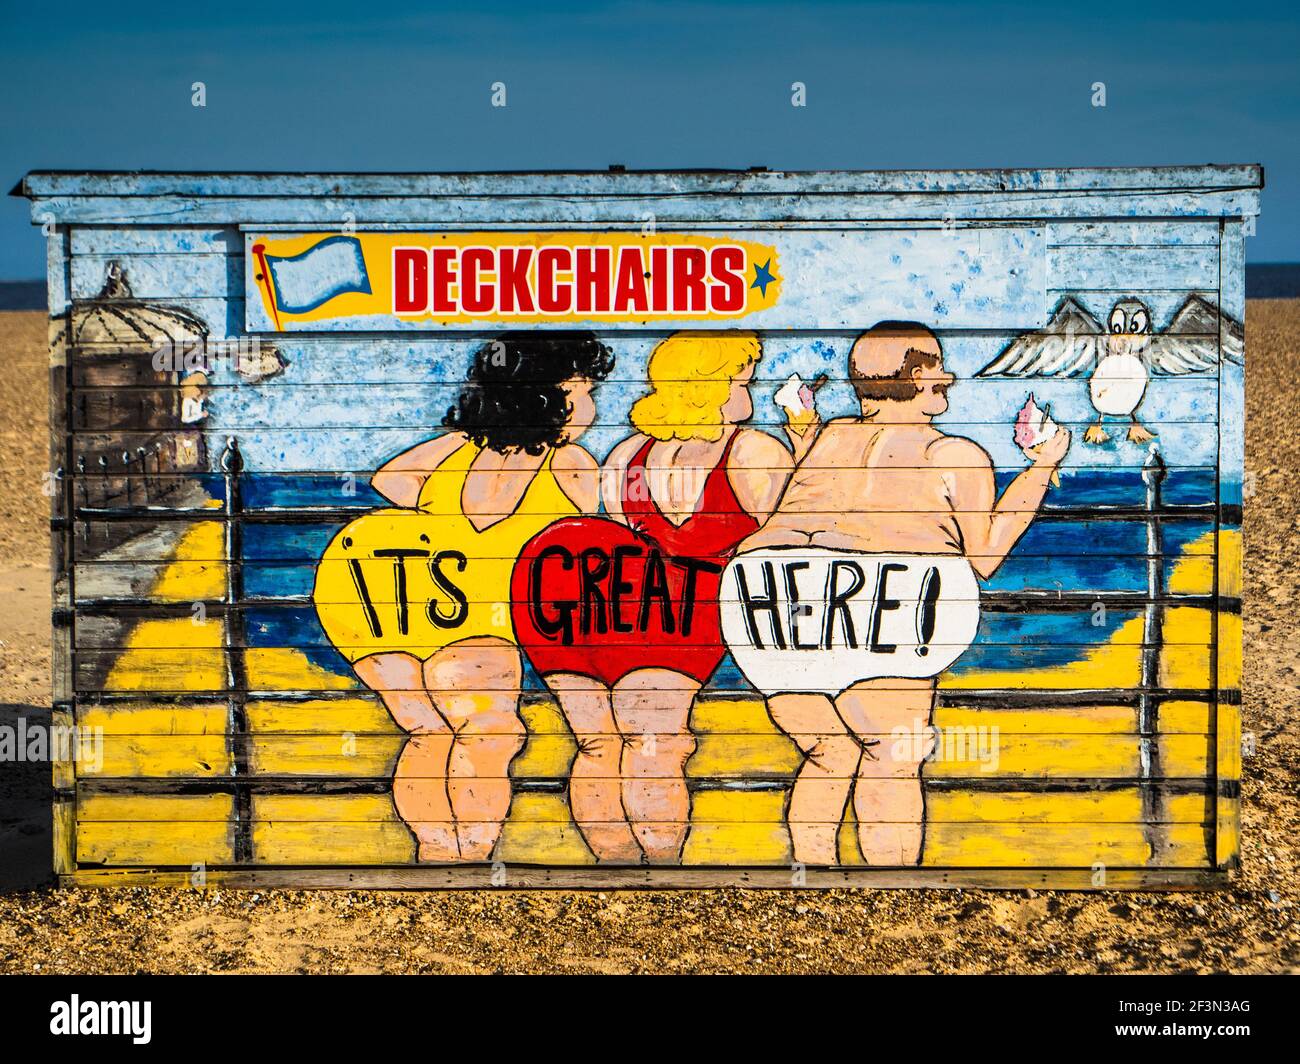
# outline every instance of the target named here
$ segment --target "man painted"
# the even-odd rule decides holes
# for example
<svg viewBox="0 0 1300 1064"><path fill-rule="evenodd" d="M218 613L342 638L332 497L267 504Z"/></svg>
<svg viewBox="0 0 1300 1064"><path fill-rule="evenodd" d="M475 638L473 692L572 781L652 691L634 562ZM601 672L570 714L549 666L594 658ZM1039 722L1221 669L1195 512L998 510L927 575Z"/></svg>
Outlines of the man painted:
<svg viewBox="0 0 1300 1064"><path fill-rule="evenodd" d="M833 419L823 427L767 523L742 543L726 577L738 600L723 627L740 668L766 696L773 720L806 754L786 808L796 861L816 865L838 864L837 837L851 795L862 854L870 865L911 865L920 861L925 818L919 767L933 748L931 721L939 674L971 643L978 618L978 584L993 575L1034 519L1071 439L1063 429L1028 455L1032 462L997 498L991 457L970 439L945 434L931 422L948 409L947 393L956 378L944 368L942 345L930 329L913 322L882 322L859 337L850 352L849 374L861 407L861 416ZM897 622L911 618L917 634L905 646ZM821 594L817 609L801 600ZM805 633L791 643L792 626Z"/></svg>

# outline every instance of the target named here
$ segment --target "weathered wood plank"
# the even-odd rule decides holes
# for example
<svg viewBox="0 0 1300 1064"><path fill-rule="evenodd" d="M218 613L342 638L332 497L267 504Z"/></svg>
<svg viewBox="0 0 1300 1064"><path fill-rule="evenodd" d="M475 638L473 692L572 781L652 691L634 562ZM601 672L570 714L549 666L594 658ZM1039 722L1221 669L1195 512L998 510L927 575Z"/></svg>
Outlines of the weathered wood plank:
<svg viewBox="0 0 1300 1064"><path fill-rule="evenodd" d="M47 298L50 317L47 333L49 364L49 470L59 478L50 482L50 513L52 530L62 525L64 531L51 531L50 551L51 606L54 611L69 611L76 596L73 545L71 539L71 514L74 504L70 480L69 411L68 314L70 259L69 233L66 228L55 228L47 238ZM75 743L56 743L52 751L51 782L54 789L52 804L52 871L59 876L75 870L77 798L75 792ZM51 628L51 735L75 736L74 630L66 625Z"/></svg>
<svg viewBox="0 0 1300 1064"><path fill-rule="evenodd" d="M229 829L226 823L181 822L107 823L84 821L77 824L77 858L80 865L108 865L185 866L230 864L233 859Z"/></svg>
<svg viewBox="0 0 1300 1064"><path fill-rule="evenodd" d="M110 266L116 264L126 271L133 298L172 301L199 298L226 299L243 293L244 267L242 254L232 255L224 251L210 252L171 252L82 254L72 258L72 299L93 300L103 289Z"/></svg>
<svg viewBox="0 0 1300 1064"><path fill-rule="evenodd" d="M1220 366L1221 396L1218 436L1220 471L1218 488L1220 498L1230 502L1243 501L1246 494L1244 373L1240 367ZM1250 217L1247 224L1225 221L1221 225L1220 284L1224 309L1245 315L1245 237L1254 231L1255 217ZM1214 773L1217 781L1231 783L1240 780L1243 735L1239 706L1224 698L1215 702L1216 755ZM1224 869L1236 867L1241 859L1241 801L1239 788L1231 789L1220 784L1217 790L1213 851L1215 866ZM1243 629L1239 619L1219 618L1216 625L1217 683L1223 691L1240 688L1243 663ZM1239 592L1243 585L1243 553L1239 534L1220 535L1224 547L1215 558L1217 591L1225 595Z"/></svg>
<svg viewBox="0 0 1300 1064"><path fill-rule="evenodd" d="M76 853L78 833L78 812L75 800L65 794L56 794L52 804L52 870L55 875L62 876L74 872L76 868Z"/></svg>
<svg viewBox="0 0 1300 1064"><path fill-rule="evenodd" d="M173 603L178 600L165 583L161 592L152 591L165 577L198 582L222 573L224 564L220 558L204 559L191 558L181 562L158 559L143 559L130 562L90 561L77 564L75 572L79 590L78 603L87 607L78 630L78 646L83 648L124 645L111 639L120 636L120 618L130 612L122 609L114 618L96 615L91 606L100 601L114 598L114 591L136 584L145 587L136 600L141 603ZM1123 539L1098 538L1091 550L1065 555L1029 545L1015 553L1015 560L1034 570L1010 577L1006 569L998 576L997 587L1002 590L1028 588L1043 584L1041 569L1033 569L1037 562L1052 560L1074 569L1094 568L1099 583L1112 567L1108 563L1124 561L1138 563L1152 557L1172 562L1190 557L1213 555L1210 546L1194 541L1186 551L1149 555L1126 550ZM317 563L309 551L316 543L304 545L298 557L292 556L245 562L246 585L254 595L283 594L280 607L295 608L310 591L315 572L323 565L329 570L331 562ZM266 599L258 603L265 608L277 608L276 600ZM280 553L292 555L292 546L275 544ZM791 561L801 561L800 555L791 552ZM1134 541L1141 535L1141 528L1133 532ZM316 641L307 633L308 646ZM320 538L329 539L329 530Z"/></svg>
<svg viewBox="0 0 1300 1064"><path fill-rule="evenodd" d="M723 199L766 192L826 192L893 193L922 191L930 193L1100 189L1124 193L1152 189L1209 190L1263 187L1261 166L1235 165L1081 168L1001 168L934 170L819 171L705 170L417 174L346 173L210 173L34 171L22 179L25 196L74 196L331 197L345 187L367 197L403 195L444 196L526 194L530 195L675 194L694 191L711 193Z"/></svg>
<svg viewBox="0 0 1300 1064"><path fill-rule="evenodd" d="M1067 735L1077 733L1127 735L1137 734L1137 710L1131 705L1098 705L1024 708L941 705L934 710L933 724L940 729L992 728L1003 734ZM246 709L253 734L393 735L399 731L375 693L360 691L344 698L283 702L252 699ZM118 703L79 702L75 722L107 734L148 735L220 734L225 722L216 707L149 701L147 693L138 701ZM778 733L759 697L741 698L712 695L696 700L690 724L697 735L777 737ZM1214 735L1214 708L1211 704L1171 700L1163 702L1158 723L1162 734ZM542 737L572 737L554 701L526 699L522 711L528 726L528 743L522 756ZM1238 779L1230 773L1232 763L1225 761L1221 778Z"/></svg>
<svg viewBox="0 0 1300 1064"><path fill-rule="evenodd" d="M1131 520L1098 520L1091 522L1092 539L1080 542L1077 537L1067 550L1061 540L1077 530L1082 520L1046 522L1030 530L1012 559L1057 558L1068 564L1073 559L1166 557L1187 563L1190 559L1213 556L1212 540L1204 538L1211 530L1211 513L1206 518L1179 524L1189 542L1178 554L1146 555L1142 523ZM250 574L288 574L305 566L313 569L327 542L350 515L334 516L279 531L272 537L250 531ZM218 549L196 550L174 569L168 569L169 543L145 541L135 549L142 580L149 580L163 565L162 572L197 577L217 571L210 563L221 562ZM74 530L80 541L92 549L107 541L109 529L116 529L124 540L157 528L161 522L147 523L137 520L99 520L75 521ZM122 584L113 578L131 572L112 561L87 561L80 564L80 575L89 582L82 584L81 598L111 597ZM165 584L161 591L155 582L141 592L142 597L151 601L193 601L200 595L197 589L182 596ZM1041 571L1024 574L1017 580L1009 580L1005 570L996 577L998 588L1042 586ZM197 517L168 521L167 527L183 531L209 523ZM267 592L268 585L259 581L249 583L250 594ZM270 585L277 593L288 593L285 585ZM101 572L101 580L95 581L91 574ZM1046 586L1064 592L1049 581Z"/></svg>
<svg viewBox="0 0 1300 1064"><path fill-rule="evenodd" d="M1140 611L1131 607L1102 626L1093 621L1088 613L1058 618L1058 630L1050 634L1020 630L1024 614L992 614L984 616L975 646L985 648L988 656L1000 651L1011 661L1019 660L1031 664L1039 648L1050 647L1057 657L1080 657L1102 645L1102 640L1085 638L1091 628L1094 634L1110 634L1110 647L1180 647L1192 652L1214 645L1207 640L1186 638L1190 633L1176 633L1184 637L1144 643L1141 630L1127 623ZM116 653L137 649L129 635L122 635L119 623L83 624L78 627L77 650L91 654ZM287 653L332 645L343 652L371 649L373 642L329 642L321 633L310 630L297 636L282 637L271 643L257 643L258 649ZM710 643L684 639L671 641L647 640L643 645L647 648L676 647L683 650L708 647ZM193 643L164 637L148 644L151 651L170 652L192 649ZM399 604L389 592L373 596L371 601L382 617L390 617ZM337 600L322 595L314 600L317 606L354 605L356 600ZM926 644L938 650L959 644L930 641ZM467 600L471 604L497 604L501 599ZM527 605L527 599L503 600L502 605ZM668 600L679 613L683 599L671 596ZM205 622L215 632L220 622L216 619ZM910 651L915 648L915 642L896 644ZM733 640L736 647L753 645Z"/></svg>
<svg viewBox="0 0 1300 1064"><path fill-rule="evenodd" d="M238 229L232 226L193 228L76 226L71 228L71 249L74 256L100 256L182 254L218 254L242 257L244 240Z"/></svg>
<svg viewBox="0 0 1300 1064"><path fill-rule="evenodd" d="M227 339L226 350L211 351L221 371L209 386L250 392L249 399L273 389L311 385L333 389L370 385L378 387L413 385L443 393L454 393L463 380L477 350L494 339L501 329L488 327L476 333L453 335L408 332L364 336L319 334L227 338L214 331L210 339ZM795 367L808 378L825 373L831 392L819 394L817 407L830 417L840 412L836 407L851 405L852 393L846 390L848 353L859 334L877 320L864 314L851 329L800 331L764 330L762 355L753 378L755 393L765 397L764 385L781 385ZM933 330L944 346L946 364L958 375L961 389L968 384L983 387L989 395L998 381L974 375L1020 334L1014 330L949 329L934 321ZM646 329L606 337L616 362L596 393L603 398L611 394L628 404L646 391L645 362L654 347L672 331ZM254 343L274 346L293 369L252 390L232 373L232 347L238 349L238 340L249 351ZM71 352L76 387L111 386L92 372L119 352L119 343L84 337ZM1104 319L1117 299L1114 290L1087 293L1053 291L1054 302L1064 294L1087 299L1086 307L1095 318ZM1175 287L1154 295L1157 327L1196 290ZM186 299L179 304L197 313L215 330L227 317L222 301ZM980 411L954 404L951 420L979 421ZM1052 387L1060 383L1050 378L1035 380L1029 387ZM133 383L159 388L167 384L151 377ZM1181 379L1214 379L1214 373L1189 374ZM1009 387L1026 388L1025 379L1003 382ZM167 308L173 302L161 299L148 304Z"/></svg>
<svg viewBox="0 0 1300 1064"><path fill-rule="evenodd" d="M1059 778L1136 779L1142 774L1140 738L1133 735L975 735L939 733L945 757L929 764L928 778ZM252 775L357 778L388 777L406 739L399 735L265 735L248 736L246 744ZM228 742L221 735L106 735L94 753L83 754L77 765L79 778L213 778L229 774ZM686 770L688 778L745 779L758 776L790 779L802 760L789 740L770 738L702 736ZM1165 735L1158 739L1162 779L1205 777L1213 764L1213 737L1198 735ZM896 741L896 736L884 735L880 741Z"/></svg>
<svg viewBox="0 0 1300 1064"><path fill-rule="evenodd" d="M214 733L205 735L150 736L105 735L88 749L80 749L76 767L78 778L217 778L229 775L231 762L226 736Z"/></svg>
<svg viewBox="0 0 1300 1064"><path fill-rule="evenodd" d="M98 691L225 692L225 653L217 648L159 649L144 647L132 649L120 663L116 652L85 650L76 653L77 691L88 693ZM954 676L952 687L996 687L1010 691L1035 689L1076 690L1082 678L1108 671L1113 678L1110 686L1133 686L1141 655L1141 645L1108 647L1103 659L1085 656L1077 669L1060 668L1060 657L1049 647L1017 647L1013 656L993 647L991 652L976 645L965 654L963 671ZM308 663L299 652L253 646L247 653L250 682L257 691L292 691L317 689L303 685L327 681L332 689L354 688L358 684L348 677L307 668ZM1163 668L1185 680L1179 688L1212 689L1214 658L1205 645L1171 643L1163 653ZM821 687L811 676L790 683L788 691L817 691Z"/></svg>
<svg viewBox="0 0 1300 1064"><path fill-rule="evenodd" d="M1048 248L1048 288L1055 290L1119 290L1140 291L1155 288L1172 288L1217 291L1219 283L1218 249L1216 245L1189 247L1147 247L1077 246Z"/></svg>
<svg viewBox="0 0 1300 1064"><path fill-rule="evenodd" d="M959 825L939 823L931 829L922 863L951 868L1132 867L1147 857L1142 824L993 824ZM263 866L415 864L412 837L398 821L314 824L254 821L254 859ZM79 826L79 863L125 866L205 865L230 863L226 824L165 823L131 824L88 822ZM789 868L793 860L785 823L752 822L695 825L687 838L682 867L706 865L773 866ZM596 864L573 825L513 825L508 822L501 843L505 860L559 866ZM1167 842L1150 867L1209 867L1205 855L1207 828L1197 823L1168 826Z"/></svg>
<svg viewBox="0 0 1300 1064"><path fill-rule="evenodd" d="M1113 247L1126 248L1141 247L1151 249L1174 247L1219 246L1218 219L1165 221L1147 219L1139 222L1089 221L1056 221L1047 225L1048 248L1083 247Z"/></svg>
<svg viewBox="0 0 1300 1064"><path fill-rule="evenodd" d="M1053 865L1132 866L1147 860L1150 850L1147 836L1140 826L1095 825L1081 824L1062 826L1015 823L1003 825L981 825L979 830L955 830L953 825L936 825L927 835L925 860L947 867L986 867L993 863L1006 867L1049 867ZM1149 858L1151 864L1184 867L1206 864L1209 831L1204 825L1177 825L1164 830L1158 851Z"/></svg>
<svg viewBox="0 0 1300 1064"><path fill-rule="evenodd" d="M286 476L320 476L337 479L348 473L353 479L340 485L340 489L357 484L391 458L428 438L431 433L393 428L338 428L326 429L258 428L239 434L241 451L257 456L259 473ZM74 435L72 446L74 455L89 455L95 462L99 454L116 456L124 451L135 457L140 447L150 451L159 440L156 432L129 431L119 433L81 432ZM1188 439L1189 465L1179 469L1207 469L1206 463L1197 460L1213 454L1215 443L1213 434ZM998 452L998 471L1021 472L1027 463L1015 464L1011 452L1014 447L1009 430L1002 439L991 440L989 450ZM83 478L89 484L102 475L118 478L129 475L131 467L117 458L103 475L88 471ZM601 454L628 435L625 430L616 431L606 448L593 443L592 451ZM208 448L205 472L214 472L219 455ZM1051 495L1052 504L1067 505L1071 498L1058 490ZM1128 497L1134 502L1140 501L1139 486L1130 480ZM1062 474L1068 476L1081 467L1067 464ZM1121 425L1117 433L1122 436L1125 428Z"/></svg>
<svg viewBox="0 0 1300 1064"><path fill-rule="evenodd" d="M983 824L1008 825L1021 823L1142 825L1143 809L1138 782L1123 790L1039 793L1008 791L1003 793L969 790L931 788L927 796L927 821L971 829ZM254 795L253 810L256 821L307 825L319 835L327 834L331 825L398 822L390 794L342 795ZM80 801L79 820L107 823L183 822L228 823L232 812L230 795L219 794L192 796L135 796L93 793ZM767 828L784 826L781 791L741 792L718 788L695 791L690 822L697 827L757 823ZM1173 795L1166 804L1161 823L1207 825L1214 809L1212 795ZM510 813L511 823L572 823L564 803L524 801L522 794ZM765 820L755 813L772 812Z"/></svg>
<svg viewBox="0 0 1300 1064"><path fill-rule="evenodd" d="M170 308L178 308L199 319L207 326L207 341L237 339L243 335L244 302L242 294L226 296L173 296L163 300L145 301L147 304ZM98 343L81 340L76 346L83 351L118 351L121 345L115 341ZM95 300L81 299L72 304L74 314L79 314L86 310Z"/></svg>
<svg viewBox="0 0 1300 1064"><path fill-rule="evenodd" d="M882 889L901 888L1022 890L1031 887L1046 890L1203 891L1223 888L1231 882L1226 871L1198 868L1106 869L1103 875L1092 869L945 869L915 868L801 869L651 868L623 869L614 867L549 869L506 865L504 878L493 866L448 867L420 866L382 868L316 868L306 867L207 871L205 882L207 889L478 889L516 890L701 889L730 887L748 889ZM105 870L83 869L59 879L62 886L118 889L135 886L193 887L189 871L122 869Z"/></svg>
<svg viewBox="0 0 1300 1064"><path fill-rule="evenodd" d="M775 223L787 228L798 223L889 221L911 224L919 220L1035 220L1121 216L1136 218L1241 217L1258 213L1259 192L1256 188L1216 191L1157 190L1124 195L1102 192L983 192L955 199L924 193L896 193L879 196L829 193L815 197L802 194L757 194L728 200L697 194L607 198L574 196L526 197L451 196L444 198L405 196L376 198L347 195L316 199L167 196L39 197L33 201L33 218L41 211L66 224L208 226L239 217L245 226L337 226L350 215L361 228L383 223L407 228L460 224L486 227L492 220L509 218L508 224L572 228L587 226L640 228L647 213L655 214L661 231L717 219L721 213L733 224Z"/></svg>
<svg viewBox="0 0 1300 1064"><path fill-rule="evenodd" d="M394 385L382 396L364 391L381 385L357 386L352 395L336 388L276 388L274 398L260 403L216 392L208 398L213 407L203 427L221 433L283 439L285 434L300 435L305 442L339 429L349 432L400 430L407 441L419 432L430 438L446 431L441 418L455 395L450 389ZM124 446L133 442L129 435L179 428L176 411L181 404L172 401L180 389L126 388L122 389L78 389L73 396L74 436L83 445L96 446L95 433L111 428L124 435ZM1216 419L1209 403L1214 388L1208 378L1182 382L1177 411L1143 420L1155 435L1187 433L1190 426L1214 424ZM945 423L945 429L953 434L1010 435L1012 427L1004 421L965 421ZM620 440L629 434L626 414L609 403L599 413L591 428L614 430ZM781 438L784 424L766 403L746 426ZM991 398L1005 389L1003 382L972 380L965 398L977 404L985 393ZM1065 416L1053 418L1080 437L1096 416ZM1072 388L1039 389L1047 393L1046 403L1056 391L1067 401L1085 389L1076 383ZM1108 468L1141 470L1140 451ZM240 403L235 410L222 410L222 399ZM648 418L641 428L669 427ZM1111 426L1122 433L1127 426L1118 421ZM1179 462L1171 468L1187 468L1192 462ZM298 412L284 417L283 408Z"/></svg>

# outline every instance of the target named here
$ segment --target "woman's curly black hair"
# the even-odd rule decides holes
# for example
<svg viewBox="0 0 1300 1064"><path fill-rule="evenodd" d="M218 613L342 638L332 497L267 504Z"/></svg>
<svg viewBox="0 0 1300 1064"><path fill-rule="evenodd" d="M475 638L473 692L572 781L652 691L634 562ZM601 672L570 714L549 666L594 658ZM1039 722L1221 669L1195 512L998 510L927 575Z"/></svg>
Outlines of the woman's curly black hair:
<svg viewBox="0 0 1300 1064"><path fill-rule="evenodd" d="M478 445L502 452L522 449L533 456L561 443L571 410L561 385L575 378L602 381L614 367L614 355L591 331L514 331L502 333L476 350L468 378L457 399L443 419L443 426L463 432Z"/></svg>

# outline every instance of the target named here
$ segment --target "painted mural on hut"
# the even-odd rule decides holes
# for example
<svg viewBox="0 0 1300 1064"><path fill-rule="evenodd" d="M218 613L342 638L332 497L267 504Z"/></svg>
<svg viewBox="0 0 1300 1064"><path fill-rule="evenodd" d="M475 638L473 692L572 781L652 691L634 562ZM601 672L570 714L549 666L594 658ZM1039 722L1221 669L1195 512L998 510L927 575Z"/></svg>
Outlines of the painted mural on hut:
<svg viewBox="0 0 1300 1064"><path fill-rule="evenodd" d="M1206 778L1212 692L1237 681L1211 644L1240 620L1214 608L1240 547L1219 506L1240 501L1240 469L1220 461L1220 432L1240 431L1241 410L1220 401L1239 387L1245 350L1235 295L1214 289L1049 290L1043 227L961 234L606 234L247 233L249 327L275 332L273 370L250 377L218 359L203 367L202 468L184 471L214 509L237 495L246 515L235 558L221 522L196 520L169 545L150 593L161 600L222 600L237 562L247 762L220 741L204 754L215 772L330 782L330 790L257 794L241 814L223 797L213 810L253 824L244 861L350 863L873 866L1204 865L1210 859L1198 796L1162 790L1160 780ZM231 631L224 618L144 620L102 655L105 691L228 691ZM228 729L227 707L216 706L212 733ZM170 771L163 743L150 770Z"/></svg>
<svg viewBox="0 0 1300 1064"><path fill-rule="evenodd" d="M774 725L802 754L784 810L794 860L811 865L839 864L840 828L851 807L858 853L870 865L918 863L925 829L921 767L936 749L933 722L938 683L978 640L981 669L1000 670L1028 658L1068 665L1113 637L1123 616L1052 654L1049 641L1064 625L1037 627L1019 615L981 624L979 598L1029 529L1054 484L1064 503L1077 481L1092 498L1135 502L1153 437L1132 432L1110 454L1128 453L1132 468L1089 477L1087 460L1060 476L1073 436L1030 396L977 430L1021 451L1023 468L1001 470L975 438L940 428L956 378L946 367L942 342L922 324L886 320L851 340L839 377L852 387L853 405L825 419L796 365L820 382L828 379L825 341L816 363L788 358L780 371L791 370L759 416L750 390L765 357L761 338L749 332L675 333L655 343L645 363L646 384L627 412L627 435L598 460L580 441L598 418L594 397L618 365L617 348L588 333L507 332L478 348L440 434L387 460L369 482L390 504L342 528L323 553L312 592L325 633L410 737L395 767L394 804L418 840L421 861L486 860L494 851L510 807L509 765L525 744L519 705L527 666L553 698L576 744L567 787L572 820L597 861L626 864L680 862L692 820L686 765L700 747L689 718L701 690L759 692ZM1113 359L1088 331L1067 358L1080 368ZM1192 369L1217 357L1217 341L1191 340ZM1118 329L1101 335L1117 349L1145 333ZM1026 570L1002 587L1040 583ZM1097 404L1089 391L1056 405Z"/></svg>

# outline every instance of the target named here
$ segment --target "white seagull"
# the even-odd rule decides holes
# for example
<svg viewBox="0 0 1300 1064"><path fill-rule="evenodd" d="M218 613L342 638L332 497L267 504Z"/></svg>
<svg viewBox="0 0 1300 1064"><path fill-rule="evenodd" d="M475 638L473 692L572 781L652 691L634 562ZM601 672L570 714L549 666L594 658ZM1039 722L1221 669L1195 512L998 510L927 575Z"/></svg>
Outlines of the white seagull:
<svg viewBox="0 0 1300 1064"><path fill-rule="evenodd" d="M1022 335L1011 342L999 355L975 375L981 377L1074 377L1089 375L1089 394L1098 419L1083 433L1086 442L1099 445L1110 438L1104 427L1104 417L1125 417L1129 419L1128 440L1139 443L1151 440L1156 435L1139 423L1136 412L1144 397L1150 376L1191 374L1215 370L1222 361L1241 364L1244 357L1244 331L1241 325L1200 295L1190 296L1176 312L1164 331L1153 333L1150 308L1136 298L1119 299L1110 311L1106 328L1073 298L1063 298L1044 329Z"/></svg>

